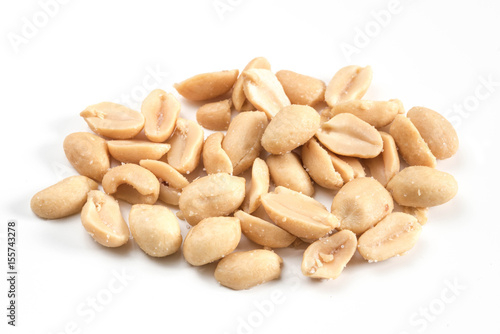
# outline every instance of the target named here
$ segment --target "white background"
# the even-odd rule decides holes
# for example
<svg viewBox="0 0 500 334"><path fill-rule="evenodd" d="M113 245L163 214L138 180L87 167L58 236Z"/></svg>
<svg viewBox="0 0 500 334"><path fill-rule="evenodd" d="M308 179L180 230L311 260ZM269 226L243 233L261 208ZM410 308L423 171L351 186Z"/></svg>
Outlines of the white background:
<svg viewBox="0 0 500 334"><path fill-rule="evenodd" d="M18 220L19 299L18 326L7 333L112 333L127 332L273 333L326 332L419 333L499 333L500 259L498 204L498 135L500 91L500 3L496 1L403 1L388 15L389 1L247 1L243 0L167 1L75 1L58 5L47 22L40 3L34 0L3 1L0 9L1 37L0 83L2 136L1 243L2 278L6 270L6 220ZM147 257L133 241L119 249L106 249L94 242L82 228L79 215L55 221L40 220L28 209L32 194L74 173L65 156L61 145L67 133L89 130L78 114L88 105L108 100L117 101L138 109L145 89L160 88L172 92L172 84L198 73L237 68L241 70L254 56L266 56L274 70L289 69L328 81L339 68L349 64L372 65L374 73L373 83L365 98L374 99L400 98L408 109L418 104L440 111L455 123L460 139L460 151L451 159L438 162L438 168L454 174L459 184L459 194L448 204L430 209L429 220L416 247L405 256L370 265L356 255L338 280L318 282L302 276L299 269L303 249L277 250L284 259L282 279L245 291L233 291L220 286L213 277L214 264L194 269L183 260L181 252L161 260ZM0 279L1 328L6 328L7 280ZM182 117L193 118L198 105L182 100ZM96 297L106 304L94 312L87 303ZM123 283L115 283L115 274L124 272L130 277ZM34 22L40 27L29 31L27 22ZM324 196L320 199L329 207L332 199ZM241 249L257 247L244 241ZM349 44L353 55L341 51ZM184 237L188 223L180 222ZM151 71L159 72L152 81Z"/></svg>

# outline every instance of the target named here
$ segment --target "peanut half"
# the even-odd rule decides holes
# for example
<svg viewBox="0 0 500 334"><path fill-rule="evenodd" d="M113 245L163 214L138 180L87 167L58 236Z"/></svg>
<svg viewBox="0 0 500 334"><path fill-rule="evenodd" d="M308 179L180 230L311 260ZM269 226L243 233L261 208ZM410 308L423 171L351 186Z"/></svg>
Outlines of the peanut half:
<svg viewBox="0 0 500 334"><path fill-rule="evenodd" d="M141 107L141 111L145 118L145 126L144 128L146 137L153 142L163 142L167 140L173 132L175 128L177 119L180 113L181 105L174 95L166 92L160 89L156 89L151 92L144 100Z"/></svg>
<svg viewBox="0 0 500 334"><path fill-rule="evenodd" d="M204 133L202 127L193 121L179 118L177 122L177 126L172 136L168 142L171 146L171 148L166 157L168 164L170 165L182 174L188 174L196 169L199 163L204 140Z"/></svg>
<svg viewBox="0 0 500 334"><path fill-rule="evenodd" d="M211 130L218 131L227 130L231 119L231 105L232 103L230 99L225 100L206 104L202 106L197 110L196 115L196 119L199 124L205 128Z"/></svg>
<svg viewBox="0 0 500 334"><path fill-rule="evenodd" d="M325 100L329 106L333 106L338 103L355 99L361 99L370 86L372 79L372 70L370 66L362 67L354 65L350 65L339 70L333 77L326 88L325 95Z"/></svg>
<svg viewBox="0 0 500 334"><path fill-rule="evenodd" d="M325 89L326 87L324 82L318 79L291 71L285 70L281 70L276 73L276 76L282 85L285 92L292 104L315 106L318 102L324 101Z"/></svg>
<svg viewBox="0 0 500 334"><path fill-rule="evenodd" d="M139 140L111 140L107 142L109 152L112 157L121 162L138 164L140 160L146 159L157 160L163 157L169 151L171 147L169 144L159 143L155 143Z"/></svg>
<svg viewBox="0 0 500 334"><path fill-rule="evenodd" d="M392 136L387 133L381 131L380 134L382 138L383 142L383 150L377 157L365 160L365 163L369 169L372 176L380 182L384 186L386 186L389 180L400 171L400 164L399 157L396 144Z"/></svg>
<svg viewBox="0 0 500 334"><path fill-rule="evenodd" d="M415 207L409 207L403 206L402 208L403 212L411 215L415 217L420 225L422 225L422 226L426 224L428 219L428 214L429 208Z"/></svg>
<svg viewBox="0 0 500 334"><path fill-rule="evenodd" d="M276 186L282 186L304 194L311 197L314 193L314 187L308 174L304 169L301 161L298 155L292 152L281 155L271 155L266 158L266 162L269 168L270 174L273 181Z"/></svg>
<svg viewBox="0 0 500 334"><path fill-rule="evenodd" d="M206 100L218 97L228 92L232 88L238 77L239 71L235 69L236 70L230 70L198 74L179 83L174 84L174 87L184 98L195 101L199 101Z"/></svg>
<svg viewBox="0 0 500 334"><path fill-rule="evenodd" d="M233 174L233 166L231 161L229 157L226 152L222 148L222 142L224 138L224 134L219 132L212 134L208 136L203 147L202 158L203 156L203 164L207 173L207 174L224 173Z"/></svg>
<svg viewBox="0 0 500 334"><path fill-rule="evenodd" d="M251 183L247 193L246 193L244 201L242 207L244 211L250 214L251 213L258 209L261 204L261 196L265 194L269 191L270 179L270 174L269 169L265 161L259 158L256 158L252 166L252 170Z"/></svg>
<svg viewBox="0 0 500 334"><path fill-rule="evenodd" d="M302 159L306 170L314 181L321 186L328 189L334 189L336 190L341 188L343 184L343 179L339 172L335 170L329 152L320 145L315 138L311 138L302 148Z"/></svg>
<svg viewBox="0 0 500 334"><path fill-rule="evenodd" d="M398 114L404 114L404 108L401 100L394 99L387 101L354 100L352 100L336 104L325 110L322 116L326 117L328 119L336 115L343 113L349 113L354 115L373 126L377 128L384 127L391 123Z"/></svg>
<svg viewBox="0 0 500 334"><path fill-rule="evenodd" d="M244 77L241 73L233 87L232 95L232 99L234 106L237 111L244 111L245 109L243 107L246 101L245 93L243 87L244 81ZM244 72L250 69L255 68L266 69L270 71L271 67L268 61L263 57L258 57L251 60L246 66L243 71ZM246 110L255 110L253 106L251 108Z"/></svg>

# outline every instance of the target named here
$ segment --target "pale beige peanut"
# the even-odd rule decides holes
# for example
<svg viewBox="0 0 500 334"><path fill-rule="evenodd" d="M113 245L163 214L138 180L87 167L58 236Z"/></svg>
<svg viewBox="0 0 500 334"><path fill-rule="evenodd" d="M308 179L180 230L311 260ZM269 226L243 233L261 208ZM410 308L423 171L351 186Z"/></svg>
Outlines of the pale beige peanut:
<svg viewBox="0 0 500 334"><path fill-rule="evenodd" d="M82 224L86 230L95 241L106 247L118 247L124 245L129 239L130 232L128 227L122 216L118 202L111 196L107 195L102 192L97 190L89 191L87 201L83 207L81 213L81 218Z"/></svg>
<svg viewBox="0 0 500 334"><path fill-rule="evenodd" d="M268 152L272 154L283 154L289 152L302 145L312 138L318 130L320 126L320 117L316 110L308 106L296 105L291 105L283 108L274 116L265 130L261 140L263 148Z"/></svg>
<svg viewBox="0 0 500 334"><path fill-rule="evenodd" d="M230 98L225 100L216 102L209 103L202 106L197 110L196 115L197 122L202 126L207 129L217 131L227 130L231 119L231 107L232 103Z"/></svg>
<svg viewBox="0 0 500 334"><path fill-rule="evenodd" d="M372 80L372 70L370 66L362 67L354 65L350 65L340 69L333 77L327 86L325 93L325 100L329 106L334 106L335 104L354 99L361 99L368 89Z"/></svg>
<svg viewBox="0 0 500 334"><path fill-rule="evenodd" d="M373 126L377 128L383 127L391 123L398 114L404 113L404 109L402 101L395 99L387 101L354 100L352 100L336 104L332 106L324 114L328 119L336 115L343 113L349 113L354 115Z"/></svg>
<svg viewBox="0 0 500 334"><path fill-rule="evenodd" d="M302 146L302 159L307 172L316 183L321 186L328 189L340 189L343 184L343 179L339 172L335 170L329 152L320 145L315 138L311 138L306 144Z"/></svg>
<svg viewBox="0 0 500 334"><path fill-rule="evenodd" d="M436 167L436 159L417 129L410 119L403 115L397 115L390 127L389 133L394 139L401 155L408 164L412 166L421 166Z"/></svg>
<svg viewBox="0 0 500 334"><path fill-rule="evenodd" d="M241 237L241 229L239 219L232 217L210 217L202 220L195 226L189 230L182 247L183 255L187 262L194 266L199 266L213 262L231 253L237 246Z"/></svg>
<svg viewBox="0 0 500 334"><path fill-rule="evenodd" d="M33 196L30 203L31 209L35 214L41 218L50 219L55 219L62 218L80 212L87 199L87 193L98 188L98 184L91 179L85 176L78 175L66 178L51 186L40 191Z"/></svg>
<svg viewBox="0 0 500 334"><path fill-rule="evenodd" d="M256 158L253 163L252 168L251 182L242 205L242 209L247 213L251 213L257 210L261 204L261 196L265 194L269 191L270 179L270 174L269 169L265 161L259 158Z"/></svg>
<svg viewBox="0 0 500 334"><path fill-rule="evenodd" d="M231 160L227 154L222 148L222 144L224 137L223 133L218 132L210 135L206 138L202 153L203 164L208 175L209 174L220 173L224 173L233 174L233 166Z"/></svg>
<svg viewBox="0 0 500 334"><path fill-rule="evenodd" d="M270 174L273 181L276 186L282 186L304 194L311 197L314 193L314 187L308 174L304 169L301 161L298 155L293 152L289 152L282 155L269 155L266 159L267 166L269 167Z"/></svg>
<svg viewBox="0 0 500 334"><path fill-rule="evenodd" d="M243 86L246 98L259 110L265 112L268 118L272 119L282 108L291 104L290 101L285 93L281 84L276 77L270 70L253 68L245 71L242 73L244 80Z"/></svg>
<svg viewBox="0 0 500 334"><path fill-rule="evenodd" d="M362 177L364 178L357 178L347 183L342 187L334 198L332 204L331 211L340 221L340 229L345 230L349 230L359 235L376 224L394 209L394 205L393 200L389 192L376 180L372 178Z"/></svg>
<svg viewBox="0 0 500 334"><path fill-rule="evenodd" d="M396 144L394 140L390 134L381 131L380 134L382 138L383 142L383 150L377 157L365 160L365 164L369 169L372 176L376 179L384 186L386 186L390 179L399 172L400 168L399 154L398 153Z"/></svg>
<svg viewBox="0 0 500 334"><path fill-rule="evenodd" d="M116 199L121 199L131 204L153 204L158 200L160 184L157 178L152 172L136 164L125 164L112 168L104 175L102 183L103 189L107 194L113 195Z"/></svg>
<svg viewBox="0 0 500 334"><path fill-rule="evenodd" d="M229 70L199 74L189 78L179 83L174 84L174 87L184 98L195 101L199 101L206 100L218 97L228 92L232 88L238 77L239 71L235 69L236 70Z"/></svg>
<svg viewBox="0 0 500 334"><path fill-rule="evenodd" d="M296 238L296 237L276 225L261 218L249 214L241 210L234 213L234 216L240 220L242 232L247 238L256 243L265 247L274 248L281 248L288 247Z"/></svg>
<svg viewBox="0 0 500 334"><path fill-rule="evenodd" d="M112 157L121 162L138 164L140 160L146 159L157 160L163 157L171 148L170 144L158 143L153 143L148 141L138 140L111 140L107 142L108 149Z"/></svg>
<svg viewBox="0 0 500 334"><path fill-rule="evenodd" d="M353 170L354 174L354 178L363 177L367 176L366 175L364 168L362 164L358 158L343 156L339 156L337 157L349 164Z"/></svg>
<svg viewBox="0 0 500 334"><path fill-rule="evenodd" d="M349 163L348 163L342 159L338 156L330 152L328 152L332 164L334 168L341 176L344 183L346 183L354 179L354 174L355 176L354 170Z"/></svg>
<svg viewBox="0 0 500 334"><path fill-rule="evenodd" d="M399 212L395 212L390 214L383 219L374 227L368 230L359 238L358 247L358 251L366 260L374 262L382 261L395 256L403 255L415 245L420 235L422 229L416 218L408 214Z"/></svg>
<svg viewBox="0 0 500 334"><path fill-rule="evenodd" d="M78 132L68 135L65 139L63 145L64 151L67 158L71 165L76 169L79 174L89 177L99 182L110 167L110 160L106 140L94 134L86 132Z"/></svg>
<svg viewBox="0 0 500 334"><path fill-rule="evenodd" d="M177 122L177 126L172 136L167 142L172 146L166 156L166 162L182 174L188 174L194 170L199 164L204 141L204 133L202 127L193 121L179 118Z"/></svg>
<svg viewBox="0 0 500 334"><path fill-rule="evenodd" d="M178 220L176 216L166 207L159 205L136 204L131 207L129 215L129 223L131 233L135 241L144 252L149 255L155 257L162 257L170 255L178 251L182 242L182 238Z"/></svg>
<svg viewBox="0 0 500 334"><path fill-rule="evenodd" d="M429 208L415 207L409 207L403 206L402 209L404 213L409 214L415 217L420 225L422 225L422 226L426 224L428 220L428 214Z"/></svg>
<svg viewBox="0 0 500 334"><path fill-rule="evenodd" d="M91 130L98 134L114 139L129 139L134 137L143 129L145 121L144 116L140 113L122 105L110 102L103 102L88 107L80 113L80 116L84 118Z"/></svg>
<svg viewBox="0 0 500 334"><path fill-rule="evenodd" d="M233 166L233 174L237 176L252 166L254 160L258 157L261 151L261 138L268 124L268 120L266 116L263 112L242 112L235 117L231 122L225 137L222 143L222 147L229 157Z"/></svg>
<svg viewBox="0 0 500 334"><path fill-rule="evenodd" d="M285 92L292 104L306 105L313 106L324 100L325 91L326 87L324 82L318 79L291 71L287 70L281 70L276 73L276 76L282 85Z"/></svg>
<svg viewBox="0 0 500 334"><path fill-rule="evenodd" d="M250 109L244 108L246 102L251 103L246 100L245 93L243 87L244 77L241 73L233 87L232 95L232 99L234 106L237 111L242 111L257 110L253 106ZM258 57L251 60L246 66L243 71L244 72L247 70L254 68L258 68L270 70L271 68L270 63L263 57Z"/></svg>
<svg viewBox="0 0 500 334"><path fill-rule="evenodd" d="M363 158L372 158L376 156L382 151L383 145L382 139L378 131L371 125L351 114L347 113L343 113L333 117L328 121L322 124L316 134L316 136L321 143L334 153L341 155Z"/></svg>
<svg viewBox="0 0 500 334"><path fill-rule="evenodd" d="M248 100L245 100L244 104L242 105L241 110L238 111L257 111L257 107L256 109Z"/></svg>
<svg viewBox="0 0 500 334"><path fill-rule="evenodd" d="M161 182L160 183L160 188L159 195L158 199L162 201L167 204L178 206L179 204L180 196L182 192L182 189L177 189L170 186L164 181L163 181Z"/></svg>
<svg viewBox="0 0 500 334"><path fill-rule="evenodd" d="M309 245L303 255L301 270L304 275L309 277L323 279L334 279L339 276L356 251L357 242L356 235L352 232L347 230L343 230L328 237L322 238Z"/></svg>
<svg viewBox="0 0 500 334"><path fill-rule="evenodd" d="M436 111L423 107L413 107L408 111L407 116L415 126L433 154L438 159L447 159L454 155L458 151L459 142L457 134L451 123L444 117Z"/></svg>
<svg viewBox="0 0 500 334"><path fill-rule="evenodd" d="M395 201L402 206L421 207L431 207L443 204L451 200L458 193L458 186L454 177L448 173L424 166L411 166L402 170L391 179L387 185L387 189L392 195Z"/></svg>
<svg viewBox="0 0 500 334"><path fill-rule="evenodd" d="M230 254L219 262L214 273L215 279L223 286L236 290L248 289L253 287L279 278L281 274L281 266L283 261L280 256L269 250L254 250L243 252L237 252Z"/></svg>
<svg viewBox="0 0 500 334"><path fill-rule="evenodd" d="M162 161L154 160L140 160L139 164L150 171L159 179L166 182L170 186L177 189L181 189L188 185L189 181L173 167Z"/></svg>
<svg viewBox="0 0 500 334"><path fill-rule="evenodd" d="M232 176L226 173L218 173L199 178L187 186L183 188L179 201L179 207L188 223L194 226L204 218L229 215L239 208L243 201L245 196L245 179L240 177Z"/></svg>
<svg viewBox="0 0 500 334"><path fill-rule="evenodd" d="M141 107L141 111L145 119L144 131L147 138L153 142L163 142L167 140L173 132L175 128L177 119L180 113L181 105L175 96L160 89L154 89L144 100Z"/></svg>
<svg viewBox="0 0 500 334"><path fill-rule="evenodd" d="M284 187L279 186L272 192L262 196L261 200L266 212L274 223L297 237L309 239L316 239L324 236L339 225L338 219L325 208L321 203L310 197Z"/></svg>

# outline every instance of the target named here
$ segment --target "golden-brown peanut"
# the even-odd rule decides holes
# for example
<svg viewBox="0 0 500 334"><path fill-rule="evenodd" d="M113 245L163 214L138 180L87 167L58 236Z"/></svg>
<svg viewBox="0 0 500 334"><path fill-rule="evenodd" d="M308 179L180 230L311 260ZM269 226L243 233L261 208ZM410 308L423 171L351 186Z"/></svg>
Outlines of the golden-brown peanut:
<svg viewBox="0 0 500 334"><path fill-rule="evenodd" d="M259 158L256 158L252 166L252 170L251 183L248 191L245 196L245 199L242 205L243 210L249 214L253 212L258 209L261 203L261 196L267 193L269 189L270 181L270 176L269 169L265 161Z"/></svg>
<svg viewBox="0 0 500 334"><path fill-rule="evenodd" d="M233 167L233 175L239 175L252 165L254 160L259 156L261 149L261 138L268 124L267 116L262 112L242 112L233 119L230 124L226 135L222 143L222 147L231 160Z"/></svg>
<svg viewBox="0 0 500 334"><path fill-rule="evenodd" d="M276 77L270 70L253 68L243 72L244 81L243 85L246 98L259 110L265 112L268 118L271 119L284 107L290 105L290 101L286 95L281 84Z"/></svg>
<svg viewBox="0 0 500 334"><path fill-rule="evenodd" d="M258 217L251 215L240 210L240 211L235 212L234 216L240 220L242 232L247 238L256 243L265 247L274 248L282 248L287 247L297 238L288 232L272 223Z"/></svg>
<svg viewBox="0 0 500 334"><path fill-rule="evenodd" d="M231 160L227 154L222 148L222 142L224 138L224 134L219 132L212 134L208 136L203 147L202 158L203 156L203 164L207 173L207 174L224 173L233 174L233 166Z"/></svg>
<svg viewBox="0 0 500 334"><path fill-rule="evenodd" d="M122 216L118 202L111 196L107 195L97 190L93 190L88 193L88 197L87 201L83 207L81 213L81 220L84 227L93 239L100 244L106 247L118 247L124 245L128 241L130 232L128 227Z"/></svg>
<svg viewBox="0 0 500 334"><path fill-rule="evenodd" d="M245 196L245 179L240 177L231 176L226 173L218 173L199 178L187 186L183 188L179 203L179 207L188 223L194 226L204 218L229 215L239 208L243 201Z"/></svg>
<svg viewBox="0 0 500 334"><path fill-rule="evenodd" d="M382 261L395 256L403 255L415 245L420 235L422 229L416 218L408 214L398 212L390 214L383 219L374 227L368 230L359 238L358 251L365 259L373 262Z"/></svg>
<svg viewBox="0 0 500 334"><path fill-rule="evenodd" d="M182 192L182 190L174 188L170 186L164 181L163 180L160 184L160 188L159 195L158 199L162 201L167 204L178 206L179 204L180 196Z"/></svg>
<svg viewBox="0 0 500 334"><path fill-rule="evenodd" d="M279 278L281 274L281 265L283 261L280 256L271 251L258 249L244 252L237 252L230 254L219 262L216 268L214 275L215 279L223 286L236 290L248 289L275 279Z"/></svg>
<svg viewBox="0 0 500 334"><path fill-rule="evenodd" d="M41 218L50 219L56 219L61 218L80 212L87 199L87 193L98 188L98 184L88 177L79 175L66 178L55 184L38 192L32 197L30 205L33 212Z"/></svg>
<svg viewBox="0 0 500 334"><path fill-rule="evenodd" d="M91 130L100 135L115 139L127 139L135 137L144 127L145 120L142 114L126 107L122 105L110 102L103 102L88 107L79 114L81 115L87 123Z"/></svg>
<svg viewBox="0 0 500 334"><path fill-rule="evenodd" d="M377 128L384 127L392 122L397 114L405 113L402 101L395 99L387 101L354 100L352 100L340 103L334 105L323 115L329 119L334 116L343 113L349 113L354 115L373 126Z"/></svg>
<svg viewBox="0 0 500 334"><path fill-rule="evenodd" d="M449 121L440 114L430 109L422 107L414 107L409 110L407 116L415 126L433 154L438 159L446 159L451 157L457 152L459 144L457 133Z"/></svg>
<svg viewBox="0 0 500 334"><path fill-rule="evenodd" d="M382 139L379 133L374 127L355 116L348 113L343 113L333 117L327 122L323 123L316 134L319 141L334 153L342 155L363 158L371 158L376 156L381 152L383 145Z"/></svg>
<svg viewBox="0 0 500 334"><path fill-rule="evenodd" d="M371 84L372 76L372 70L370 66L362 67L354 65L350 65L339 70L333 77L326 88L325 95L325 100L329 106L333 106L338 103L355 99L361 99Z"/></svg>
<svg viewBox="0 0 500 334"><path fill-rule="evenodd" d="M68 135L65 139L63 145L64 151L67 158L71 165L76 169L79 174L89 177L99 182L110 167L110 160L106 140L94 134L86 132L78 132Z"/></svg>
<svg viewBox="0 0 500 334"><path fill-rule="evenodd" d="M190 229L186 237L182 248L184 257L188 263L194 266L199 266L210 263L224 257L233 251L237 246L241 237L241 229L239 219L232 217L210 217L202 220L194 227Z"/></svg>
<svg viewBox="0 0 500 334"><path fill-rule="evenodd" d="M422 226L426 224L428 220L428 214L429 208L413 207L409 207L403 206L402 208L403 212L411 215L415 217L420 225L422 225Z"/></svg>
<svg viewBox="0 0 500 334"><path fill-rule="evenodd" d="M163 157L169 151L171 147L169 144L159 143L152 143L147 141L137 140L111 140L107 142L109 152L112 157L121 162L138 164L140 160L146 159L157 160Z"/></svg>
<svg viewBox="0 0 500 334"><path fill-rule="evenodd" d="M163 142L167 140L173 132L175 128L177 119L180 113L181 105L174 95L166 92L160 89L156 89L151 92L144 100L141 107L141 111L145 118L145 124L144 128L146 137L153 142Z"/></svg>
<svg viewBox="0 0 500 334"><path fill-rule="evenodd" d="M182 174L188 174L193 171L197 167L199 163L204 140L204 133L202 127L193 121L179 118L177 122L177 126L172 136L168 142L171 146L170 150L167 154L167 163L170 165Z"/></svg>
<svg viewBox="0 0 500 334"><path fill-rule="evenodd" d="M399 152L407 163L412 166L421 166L436 167L436 159L423 139L414 124L408 118L403 115L397 115L390 127L390 133L397 145Z"/></svg>
<svg viewBox="0 0 500 334"><path fill-rule="evenodd" d="M265 130L261 140L263 148L268 152L272 154L283 154L291 151L307 142L318 130L320 126L320 117L316 110L308 106L296 105L292 105L282 108L274 117Z"/></svg>
<svg viewBox="0 0 500 334"><path fill-rule="evenodd" d="M338 219L325 208L321 203L310 197L284 187L278 186L274 192L266 194L261 197L262 204L269 216L275 224L292 234L301 238L312 239L316 239L324 236L339 225Z"/></svg>
<svg viewBox="0 0 500 334"><path fill-rule="evenodd" d="M449 201L455 196L458 191L458 186L456 181L452 175L426 166L411 166L404 169L393 177L387 185L387 188L397 203L403 206L420 207L430 207L440 205Z"/></svg>
<svg viewBox="0 0 500 334"><path fill-rule="evenodd" d="M314 193L314 187L308 174L304 169L301 161L298 155L292 152L281 155L271 155L266 158L266 162L269 168L270 174L273 181L276 186L282 186L304 194L311 197Z"/></svg>
<svg viewBox="0 0 500 334"><path fill-rule="evenodd" d="M168 185L174 187L172 188L181 189L188 185L189 181L185 177L172 167L166 163L162 161L152 160L140 160L139 164L150 171L158 178L168 183Z"/></svg>
<svg viewBox="0 0 500 334"><path fill-rule="evenodd" d="M344 230L346 229L358 234L362 233L377 223L392 211L394 207L393 199L387 190L375 179L366 177L355 179L347 183L342 187L334 198L332 204L331 211L340 221L340 229Z"/></svg>
<svg viewBox="0 0 500 334"><path fill-rule="evenodd" d="M147 254L154 257L163 257L175 253L180 248L182 241L181 232L177 218L170 210L163 206L158 205L136 204L131 207L129 218L130 230L134 239L141 249Z"/></svg>
<svg viewBox="0 0 500 334"><path fill-rule="evenodd" d="M159 182L155 175L147 169L135 164L124 164L116 167L112 168L104 175L102 183L103 188L106 193L112 195L117 199L121 199L131 204L153 204L157 201L159 193Z"/></svg>
<svg viewBox="0 0 500 334"><path fill-rule="evenodd" d="M292 104L306 105L313 106L319 102L324 101L325 89L326 87L324 82L318 79L291 71L285 70L281 70L276 73L276 76L282 85L285 92Z"/></svg>
<svg viewBox="0 0 500 334"><path fill-rule="evenodd" d="M377 157L365 160L365 163L369 169L372 176L380 182L384 186L386 186L389 180L400 171L400 164L399 157L396 145L394 140L390 134L381 131L380 134L382 138L383 142L383 150Z"/></svg>
<svg viewBox="0 0 500 334"><path fill-rule="evenodd" d="M231 99L227 99L222 101L205 104L198 109L196 115L197 122L202 126L207 129L217 131L227 130L231 119Z"/></svg>
<svg viewBox="0 0 500 334"><path fill-rule="evenodd" d="M224 71L214 72L196 75L181 82L174 84L174 87L184 98L195 101L199 101L206 100L218 97L228 92L232 88L238 77L239 71L237 70L228 70Z"/></svg>
<svg viewBox="0 0 500 334"><path fill-rule="evenodd" d="M333 166L331 158L328 151L327 151L319 144L315 138L311 138L302 148L302 159L306 170L314 181L321 186L330 189L340 189L343 184L342 176L337 172Z"/></svg>
<svg viewBox="0 0 500 334"><path fill-rule="evenodd" d="M301 270L303 274L312 278L331 279L337 278L341 273L354 254L356 250L357 243L356 236L353 232L347 230L343 230L328 237L322 238L316 241L309 246L304 253Z"/></svg>
<svg viewBox="0 0 500 334"><path fill-rule="evenodd" d="M240 75L237 80L233 87L232 95L232 99L234 106L237 111L242 111L257 110L254 108L244 109L245 102L251 103L246 99L243 87L244 80L244 76ZM258 68L270 70L271 67L268 61L263 57L258 57L251 60L246 66L243 71L244 72L247 70L254 68Z"/></svg>

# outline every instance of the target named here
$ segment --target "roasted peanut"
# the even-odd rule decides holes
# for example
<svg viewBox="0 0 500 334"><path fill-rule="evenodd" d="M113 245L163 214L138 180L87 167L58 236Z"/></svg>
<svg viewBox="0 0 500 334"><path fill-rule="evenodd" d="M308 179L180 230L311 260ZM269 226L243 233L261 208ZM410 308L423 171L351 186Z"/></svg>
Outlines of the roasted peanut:
<svg viewBox="0 0 500 334"><path fill-rule="evenodd" d="M386 186L388 182L393 176L399 172L400 168L400 164L399 157L396 145L394 140L390 134L384 132L380 132L383 142L383 150L377 157L365 160L365 163L369 169L372 176L380 182L384 186Z"/></svg>
<svg viewBox="0 0 500 334"><path fill-rule="evenodd" d="M196 115L197 122L202 126L207 129L217 131L227 130L231 119L231 99L205 104L198 109Z"/></svg>
<svg viewBox="0 0 500 334"><path fill-rule="evenodd" d="M404 207L406 206L402 207L403 212L411 215L417 219L418 223L422 226L426 224L428 220L428 214L429 208L409 207Z"/></svg>
<svg viewBox="0 0 500 334"><path fill-rule="evenodd" d="M140 160L139 164L150 171L158 178L162 181L165 181L170 186L177 189L181 189L188 185L189 181L185 177L172 167L166 163L162 161L152 160Z"/></svg>
<svg viewBox="0 0 500 334"><path fill-rule="evenodd" d="M342 176L335 169L332 163L331 157L328 152L317 142L315 138L311 138L302 148L302 157L306 170L314 181L321 186L330 189L340 189L343 184Z"/></svg>
<svg viewBox="0 0 500 334"><path fill-rule="evenodd" d="M304 194L311 197L314 193L314 187L308 174L304 169L301 161L297 154L289 152L282 155L271 155L266 158L266 162L269 168L270 174L273 181L276 186L282 186Z"/></svg>
<svg viewBox="0 0 500 334"><path fill-rule="evenodd" d="M402 102L396 99L386 101L353 100L352 100L336 104L325 110L323 116L329 119L341 113L349 113L354 115L373 126L377 128L386 126L393 121L397 114L401 114L404 113L404 108Z"/></svg>
<svg viewBox="0 0 500 334"><path fill-rule="evenodd" d="M182 192L182 190L177 189L170 186L169 186L167 182L163 181L161 182L160 183L160 188L159 195L158 199L162 201L167 204L178 206L179 204L180 196Z"/></svg>
<svg viewBox="0 0 500 334"><path fill-rule="evenodd" d="M281 70L276 73L276 76L282 85L285 92L292 104L306 105L313 106L319 102L324 101L325 89L326 87L324 82L318 79L291 71L285 70Z"/></svg>
<svg viewBox="0 0 500 334"><path fill-rule="evenodd" d="M163 142L167 140L173 132L175 128L177 119L180 113L181 105L174 95L166 92L160 89L154 89L144 100L141 107L141 111L145 119L145 124L144 128L146 137L153 142Z"/></svg>
<svg viewBox="0 0 500 334"><path fill-rule="evenodd" d="M237 111L243 111L256 110L255 108L245 109L243 107L247 101L249 104L250 102L246 100L245 93L243 87L244 81L244 77L241 73L233 87L232 95L232 99L234 106ZM258 57L251 60L246 66L243 71L244 72L247 70L254 68L257 68L270 70L271 67L268 61L263 57Z"/></svg>
<svg viewBox="0 0 500 334"><path fill-rule="evenodd" d="M157 160L163 157L169 151L171 147L169 144L159 143L152 143L147 141L137 140L111 140L107 142L109 152L112 157L121 162L138 164L140 160L146 159Z"/></svg>
<svg viewBox="0 0 500 334"><path fill-rule="evenodd" d="M329 106L333 106L338 103L355 99L361 99L370 86L372 79L372 70L370 66L362 67L354 65L350 65L339 70L333 77L326 88L325 95L325 100Z"/></svg>
<svg viewBox="0 0 500 334"><path fill-rule="evenodd" d="M227 154L222 148L222 144L224 137L223 133L217 132L219 133L214 133L208 136L203 147L202 158L203 156L203 164L207 173L207 174L224 173L233 174L233 166L231 160Z"/></svg>
<svg viewBox="0 0 500 334"><path fill-rule="evenodd" d="M177 122L177 126L172 136L168 142L171 146L171 148L166 157L168 164L170 165L182 174L188 174L193 171L197 167L199 163L204 140L204 132L200 125L192 121L179 118Z"/></svg>
<svg viewBox="0 0 500 334"><path fill-rule="evenodd" d="M259 158L255 158L252 168L251 183L242 206L243 210L249 214L253 212L258 209L261 204L261 196L267 193L269 189L270 180L270 176L269 169L265 161Z"/></svg>
<svg viewBox="0 0 500 334"><path fill-rule="evenodd" d="M174 84L174 87L184 98L195 101L199 101L206 100L218 97L228 92L232 88L238 77L239 71L237 70L226 70L228 71L223 71L199 74L185 80L180 83Z"/></svg>

